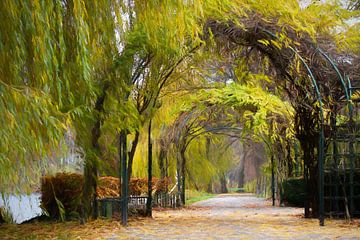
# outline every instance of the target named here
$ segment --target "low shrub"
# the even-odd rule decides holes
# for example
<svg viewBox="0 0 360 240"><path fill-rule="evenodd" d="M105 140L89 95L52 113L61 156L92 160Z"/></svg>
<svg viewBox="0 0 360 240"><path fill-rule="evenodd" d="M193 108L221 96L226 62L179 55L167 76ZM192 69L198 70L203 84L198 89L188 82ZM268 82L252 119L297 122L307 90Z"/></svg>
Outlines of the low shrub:
<svg viewBox="0 0 360 240"><path fill-rule="evenodd" d="M3 217L3 208L0 208L0 225L3 223L5 223L5 221Z"/></svg>
<svg viewBox="0 0 360 240"><path fill-rule="evenodd" d="M119 178L107 176L105 177L100 177L98 180L97 190L97 194L98 198L104 198L115 197L119 197L120 193L120 183Z"/></svg>
<svg viewBox="0 0 360 240"><path fill-rule="evenodd" d="M41 180L41 206L48 214L51 218L62 219L74 217L78 217L80 212L83 185L84 183L84 179L82 174L70 173L58 173L54 176L44 176ZM103 198L120 197L120 187L119 178L115 177L106 176L98 178L97 195L101 200ZM129 185L129 195L147 195L148 191L147 189L148 179L146 178L131 178ZM159 179L154 177L152 180L152 190L156 193L166 192L168 187L171 182L170 178Z"/></svg>
<svg viewBox="0 0 360 240"><path fill-rule="evenodd" d="M243 187L244 192L251 193L256 193L257 182L256 178L255 180L253 180L244 184L244 189Z"/></svg>
<svg viewBox="0 0 360 240"><path fill-rule="evenodd" d="M304 206L305 196L305 183L303 178L291 178L289 179L284 181L283 184L282 198L284 202L285 203L292 206L302 207Z"/></svg>
<svg viewBox="0 0 360 240"><path fill-rule="evenodd" d="M58 173L54 176L44 176L41 180L41 207L53 218L59 218L63 219L72 215L77 215L80 211L80 207L84 180L82 174L70 173Z"/></svg>

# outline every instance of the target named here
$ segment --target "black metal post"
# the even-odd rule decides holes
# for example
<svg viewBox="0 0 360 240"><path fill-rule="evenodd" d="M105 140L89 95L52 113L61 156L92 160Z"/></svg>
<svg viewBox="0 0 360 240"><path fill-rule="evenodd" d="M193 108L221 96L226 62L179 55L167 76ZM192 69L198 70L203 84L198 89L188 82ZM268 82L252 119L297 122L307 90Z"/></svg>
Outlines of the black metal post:
<svg viewBox="0 0 360 240"><path fill-rule="evenodd" d="M340 181L339 173L338 168L339 157L338 155L337 136L336 115L336 109L334 109L331 118L331 123L332 135L333 159L332 168L335 174L335 184L334 182L335 188L335 193L332 190L332 185L330 188L330 207L329 211L331 215L333 204L333 199L335 203L335 212L337 213L339 210L339 187L338 185ZM331 170L329 175L331 183L332 181L332 172ZM333 198L333 194L336 194L335 195L335 198Z"/></svg>
<svg viewBox="0 0 360 240"><path fill-rule="evenodd" d="M126 227L128 220L128 187L127 166L127 135L125 130L120 131L120 150L121 170L121 220L121 224Z"/></svg>
<svg viewBox="0 0 360 240"><path fill-rule="evenodd" d="M146 216L152 217L152 149L151 130L152 121L151 118L149 122L148 133L148 195L146 207Z"/></svg>
<svg viewBox="0 0 360 240"><path fill-rule="evenodd" d="M275 180L274 163L274 155L275 154L271 153L271 182L272 198L272 206L275 206Z"/></svg>
<svg viewBox="0 0 360 240"><path fill-rule="evenodd" d="M180 153L178 153L177 160L177 167L176 165L177 170L176 175L177 173L177 185L178 195L179 193L181 197L182 187L181 189L182 184L181 173L181 166Z"/></svg>
<svg viewBox="0 0 360 240"><path fill-rule="evenodd" d="M301 164L299 162L299 148L297 143L295 140L294 145L294 150L295 154L294 154L296 170L295 171L295 177L298 177L301 173Z"/></svg>
<svg viewBox="0 0 360 240"><path fill-rule="evenodd" d="M319 224L320 226L324 226L324 128L322 123L319 142L318 157L319 177Z"/></svg>
<svg viewBox="0 0 360 240"><path fill-rule="evenodd" d="M350 217L352 217L354 210L354 161L355 151L354 147L356 131L355 130L353 116L353 107L350 102L349 111L349 127L350 133L349 150L350 170L349 174L350 174L349 178L350 198ZM344 174L346 175L346 170Z"/></svg>
<svg viewBox="0 0 360 240"><path fill-rule="evenodd" d="M181 185L181 200L183 205L185 206L186 202L185 191L186 187L185 183L186 185L186 180L185 163L186 165L185 160L185 158L184 153L181 153L183 157L182 156L181 173L181 181L182 179L181 183L182 187Z"/></svg>

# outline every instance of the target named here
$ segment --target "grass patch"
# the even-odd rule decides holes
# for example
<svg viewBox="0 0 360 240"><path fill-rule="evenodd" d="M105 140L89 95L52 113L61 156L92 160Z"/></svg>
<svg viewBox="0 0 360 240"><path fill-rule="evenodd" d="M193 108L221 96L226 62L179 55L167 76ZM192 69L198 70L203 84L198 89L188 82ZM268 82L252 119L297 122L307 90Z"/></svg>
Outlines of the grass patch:
<svg viewBox="0 0 360 240"><path fill-rule="evenodd" d="M215 194L209 193L201 191L191 190L186 190L186 194L185 192L186 198L186 204L184 205L190 205L196 202L208 199L213 197L217 195Z"/></svg>

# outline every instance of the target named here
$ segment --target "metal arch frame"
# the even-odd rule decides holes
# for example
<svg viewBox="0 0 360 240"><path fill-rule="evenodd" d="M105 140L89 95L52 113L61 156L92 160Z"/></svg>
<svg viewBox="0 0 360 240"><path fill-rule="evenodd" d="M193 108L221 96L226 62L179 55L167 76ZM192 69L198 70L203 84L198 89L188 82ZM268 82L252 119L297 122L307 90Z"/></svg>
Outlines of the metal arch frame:
<svg viewBox="0 0 360 240"><path fill-rule="evenodd" d="M349 123L348 122L349 129L352 129L351 126L353 118L353 104L351 100L352 91L351 87L351 83L349 77L346 75L342 76L336 64L327 54L318 47L316 50L320 52L323 57L329 62L337 74L343 88L345 95L348 107ZM353 141L349 141L350 160L350 207L351 213L349 214L352 214L354 206L353 199L354 192L353 187L353 156L354 152ZM345 76L348 84L347 88L346 85L344 78Z"/></svg>
<svg viewBox="0 0 360 240"><path fill-rule="evenodd" d="M290 46L288 47L300 60L306 69L308 73L315 91L316 97L319 104L320 122L321 120L320 128L318 148L318 158L319 180L319 225L324 227L324 159L325 155L324 150L325 141L324 128L325 123L324 119L324 115L323 102L319 86L313 73L303 57L299 54L297 50ZM353 109L352 108L351 102L348 90L346 87L345 81L341 75L339 70L336 65L326 53L319 48L316 48L316 51L319 51L324 58L329 62L337 74L345 93L345 96L349 104L349 110ZM260 28L262 31L275 39L280 39L275 34L270 31L266 30L267 29Z"/></svg>
<svg viewBox="0 0 360 240"><path fill-rule="evenodd" d="M300 60L305 67L310 77L313 87L314 87L316 96L319 103L319 110L321 123L320 128L318 148L318 157L319 179L319 222L320 226L324 226L324 142L325 138L324 133L324 116L323 103L320 91L316 80L310 68L300 54L295 49L290 46L288 47ZM329 62L337 74L341 83L342 87L344 88L345 96L348 102L348 106L350 114L351 114L353 108L352 103L350 98L351 92L351 84L349 79L347 76L347 82L348 80L350 95L349 93L344 80L340 73L340 72L336 65L328 55L323 51L319 48L316 48L316 51L320 52L323 57ZM127 182L126 165L126 132L125 135L122 139L120 147L122 150L120 155L120 159L122 160L121 168L123 181ZM127 193L127 189L126 187L121 190L125 193L123 197L122 220L122 224L125 225L127 224L127 203L126 199ZM264 32L275 39L279 39L280 38L270 31L262 28L258 28Z"/></svg>
<svg viewBox="0 0 360 240"><path fill-rule="evenodd" d="M319 136L318 166L319 170L319 225L324 227L324 159L325 155L324 150L324 143L325 139L324 132L324 117L323 104L321 94L316 80L311 70L299 53L293 48L290 45L288 48L297 56L305 67L311 79L313 87L314 87L318 102L319 101L321 126ZM350 117L352 117L353 105L350 97L351 95L351 83L349 77L347 76L348 87L346 87L345 81L338 68L332 59L321 49L318 46L315 51L318 52L329 62L336 73L337 74L343 88L348 105L349 113ZM276 39L280 39L275 34L265 29L260 29L270 36Z"/></svg>
<svg viewBox="0 0 360 240"><path fill-rule="evenodd" d="M324 213L325 215L324 208L324 159L325 155L324 150L324 143L325 139L324 132L324 119L323 104L321 94L316 80L312 72L309 67L306 63L304 59L298 54L296 50L289 46L289 47L299 58L306 68L312 80L313 86L314 86L319 103L320 109L320 113L321 125L319 143L318 159L319 177L319 225L324 227ZM353 109L352 103L350 98L351 92L349 93L344 80L338 68L331 58L321 49L318 46L316 49L331 65L334 70L337 74L340 81L345 94L348 105L350 115ZM347 78L349 86L349 91L351 91L350 86L350 81L348 77Z"/></svg>
<svg viewBox="0 0 360 240"><path fill-rule="evenodd" d="M184 144L185 152L191 142L196 138L204 134L209 133L215 133L219 131L226 130L241 131L244 129L236 127L220 126L216 126L218 127L208 128L210 129L205 129L202 131L198 132L191 136L188 142L185 139L185 146ZM185 117L184 121L180 124L181 128L184 128L190 121L194 119L192 115L198 116L206 111L205 109L194 113L193 109L191 114ZM183 203L181 204L185 204L185 176L182 176L183 180L182 178L178 176L178 188L179 192L181 190L180 194L184 194L183 199ZM179 143L178 141L182 141L181 136L182 138L183 132L178 133L175 138L177 142L178 143L175 144L177 148ZM182 162L180 167L183 167L184 162L183 164ZM190 123L193 124L194 122Z"/></svg>
<svg viewBox="0 0 360 240"><path fill-rule="evenodd" d="M317 46L316 51L320 52L323 57L330 63L333 69L334 69L338 76L345 93L346 100L349 102L350 102L350 97L351 93L349 93L347 88L346 85L345 81L340 72L340 71L334 62L323 50L318 47ZM348 79L348 84L350 84L350 82Z"/></svg>
<svg viewBox="0 0 360 240"><path fill-rule="evenodd" d="M324 170L324 143L325 139L324 132L324 117L323 104L321 94L316 80L311 70L304 60L296 50L291 47L289 47L299 58L303 64L306 68L311 78L316 93L317 99L319 103L320 113L320 119L321 121L319 137L318 150L318 158L319 180L319 224L320 226L324 226Z"/></svg>

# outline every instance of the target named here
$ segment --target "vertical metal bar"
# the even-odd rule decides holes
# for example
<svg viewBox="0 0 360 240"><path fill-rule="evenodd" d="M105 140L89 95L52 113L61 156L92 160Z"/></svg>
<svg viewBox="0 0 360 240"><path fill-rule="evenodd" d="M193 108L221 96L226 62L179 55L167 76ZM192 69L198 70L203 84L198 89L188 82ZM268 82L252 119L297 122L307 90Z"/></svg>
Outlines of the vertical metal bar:
<svg viewBox="0 0 360 240"><path fill-rule="evenodd" d="M181 192L181 200L183 205L185 206L186 202L185 192L186 186L185 187L186 182L185 169L185 163L183 160L182 165L182 172L181 177L182 181Z"/></svg>
<svg viewBox="0 0 360 240"><path fill-rule="evenodd" d="M119 137L119 209L120 215L122 216L123 213L123 203L122 205L123 197L123 192L122 188L123 184L122 179L123 175L122 160L122 140L123 142L122 132L120 132ZM122 217L121 218L120 216L120 220L122 221Z"/></svg>
<svg viewBox="0 0 360 240"><path fill-rule="evenodd" d="M300 170L301 166L300 168L299 159L299 151L297 142L295 140L294 145L294 150L295 166L296 170L295 171L295 175L296 177L299 176L301 171Z"/></svg>
<svg viewBox="0 0 360 240"><path fill-rule="evenodd" d="M353 103L349 100L348 103L349 117L350 138L349 146L350 160L350 214L352 218L352 216L354 212L354 169L355 149L354 151L355 138L356 130L354 124L353 117L354 113L353 112L354 108ZM347 79L349 90L349 99L350 99L351 99L352 93L352 88L351 83L349 77L347 77Z"/></svg>
<svg viewBox="0 0 360 240"><path fill-rule="evenodd" d="M307 71L309 75L313 85L317 99L319 103L319 112L321 124L320 129L319 139L318 154L318 159L319 181L319 185L318 183L319 191L319 222L320 226L324 226L324 168L324 117L322 97L316 80L310 68L306 63L306 62L296 50L290 46L288 48L298 57L303 64ZM273 38L278 39L278 37L273 33L265 29L261 29L266 33L273 37ZM330 59L330 61L330 62L339 75L343 85L344 82L339 73L337 68ZM347 93L346 87L344 84L344 89L347 99L349 97ZM329 59L327 56L325 56L328 61Z"/></svg>
<svg viewBox="0 0 360 240"><path fill-rule="evenodd" d="M352 217L354 210L354 157L355 153L354 149L355 135L353 117L353 109L351 106L349 115L350 117L349 124L350 132L349 150L350 170L349 182L350 194L350 216Z"/></svg>
<svg viewBox="0 0 360 240"><path fill-rule="evenodd" d="M319 143L318 157L319 177L319 222L320 226L324 226L324 131L322 126L321 129Z"/></svg>
<svg viewBox="0 0 360 240"><path fill-rule="evenodd" d="M272 206L275 206L275 180L274 163L274 155L272 152L271 157L271 182L272 198Z"/></svg>
<svg viewBox="0 0 360 240"><path fill-rule="evenodd" d="M271 155L271 186L272 202L272 206L275 206L275 182L274 161L274 150L271 148L269 148ZM273 120L271 120L270 124L270 128L269 132L270 142L272 142L271 139L272 136L274 131L273 124Z"/></svg>
<svg viewBox="0 0 360 240"><path fill-rule="evenodd" d="M152 149L151 130L152 121L151 118L149 122L148 133L148 196L146 206L146 215L150 217L152 216Z"/></svg>
<svg viewBox="0 0 360 240"><path fill-rule="evenodd" d="M122 180L123 174L122 169L122 140L123 142L122 132L120 132L119 137L119 212L121 216L120 219L122 222L123 208L123 203L122 205L123 197L123 192L122 188L123 184Z"/></svg>
<svg viewBox="0 0 360 240"><path fill-rule="evenodd" d="M321 122L320 129L319 139L318 152L318 160L319 182L318 186L319 190L319 224L320 226L324 226L324 119L323 104L322 99L319 88L317 84L317 82L312 72L309 67L306 63L304 59L291 47L289 47L299 58L304 65L308 72L314 86L317 97L318 103L319 101L319 113Z"/></svg>
<svg viewBox="0 0 360 240"><path fill-rule="evenodd" d="M319 141L318 150L318 162L319 180L318 178L319 184L318 183L319 190L319 224L320 226L324 226L324 119L323 104L321 95L320 90L317 84L317 82L311 70L302 57L291 47L289 47L299 58L307 70L312 81L319 104L319 112L321 124L320 125Z"/></svg>
<svg viewBox="0 0 360 240"><path fill-rule="evenodd" d="M339 151L338 153L337 138L337 134L336 119L336 115L337 114L333 113L334 114L331 118L331 126L333 138L332 140L333 142L333 168L335 172L335 181L334 185L335 185L334 193L332 193L332 186L330 186L330 194L331 198L330 207L330 212L332 209L332 200L333 194L335 195L334 202L335 200L335 212L338 212L339 210L339 193L338 189L339 187L338 185L340 181L338 170L338 166L339 160L338 162L338 157ZM330 178L332 178L332 172L330 172Z"/></svg>
<svg viewBox="0 0 360 240"><path fill-rule="evenodd" d="M304 208L304 212L305 218L309 218L310 217L309 206L309 174L308 163L304 161L304 177L305 191Z"/></svg>
<svg viewBox="0 0 360 240"><path fill-rule="evenodd" d="M120 134L120 149L121 169L121 174L122 182L121 186L122 200L121 206L122 204L121 213L121 221L122 225L126 226L127 225L128 217L128 187L127 166L127 135L125 130L122 130Z"/></svg>

